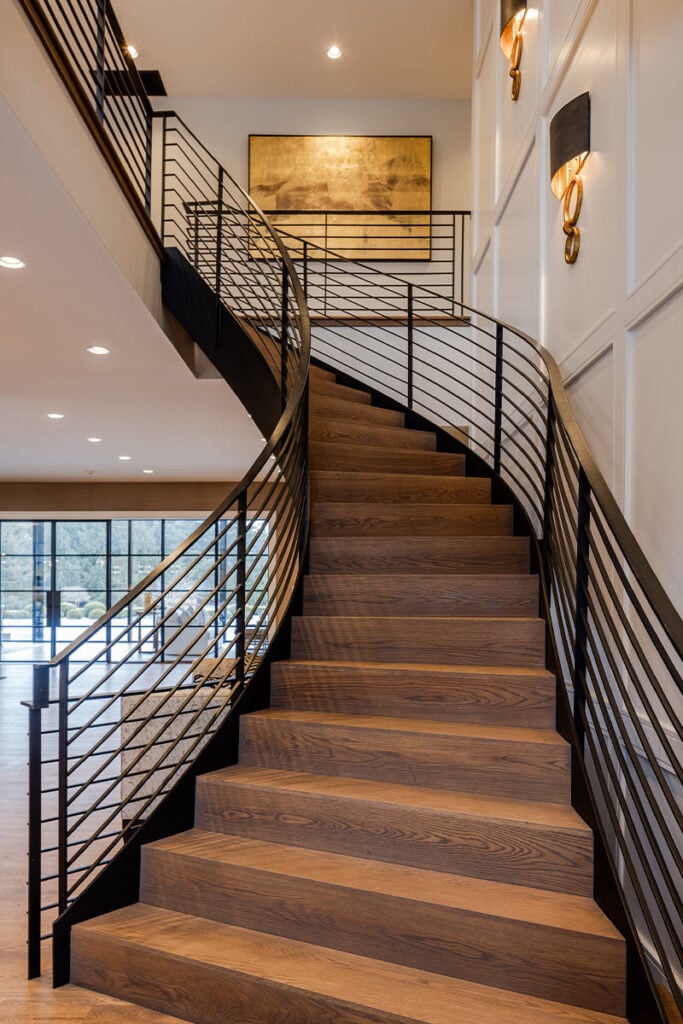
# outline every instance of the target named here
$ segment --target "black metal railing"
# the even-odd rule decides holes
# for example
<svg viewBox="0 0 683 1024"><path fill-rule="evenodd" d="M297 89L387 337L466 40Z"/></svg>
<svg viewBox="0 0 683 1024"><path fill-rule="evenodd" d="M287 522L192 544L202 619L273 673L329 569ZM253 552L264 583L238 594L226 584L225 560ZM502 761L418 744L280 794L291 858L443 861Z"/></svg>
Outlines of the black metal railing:
<svg viewBox="0 0 683 1024"><path fill-rule="evenodd" d="M463 318L445 315L442 295L353 259L335 265L334 276L311 270L328 264L332 254L318 253L308 245L306 291L312 315L312 352L323 364L365 384L427 420L448 429L506 483L523 508L539 544L556 663L568 724L564 731L575 745L589 790L592 809L648 979L661 1006L662 991L667 988L682 1011L681 903L683 855L683 683L683 624L643 554L601 474L575 420L555 360L529 336L485 314L463 306ZM286 239L298 257L301 245ZM323 303L326 317L314 316Z"/></svg>
<svg viewBox="0 0 683 1024"><path fill-rule="evenodd" d="M282 414L256 461L220 506L181 545L50 664L35 667L33 700L29 705L30 784L29 891L29 974L40 974L41 940L51 935L52 919L71 909L179 781L229 715L252 680L286 614L302 565L308 529L307 441L307 381L311 334L303 294L287 253L258 209L175 116L164 118L165 147L163 236L168 246L185 244L176 229L187 203L200 202L210 181L218 206L226 211L218 226L214 286L226 304L262 342L280 387ZM249 246L268 247L272 259L245 264L232 256L248 239Z"/></svg>
<svg viewBox="0 0 683 1024"><path fill-rule="evenodd" d="M368 264L368 279L363 301L355 301L356 290L347 296L347 317L371 316L375 311L372 300L374 276L380 263L387 272L399 274L403 280L428 289L432 297L439 296L444 314L460 313L462 301L467 301L467 285L469 278L470 211L427 211L360 212L338 211L315 213L284 211L269 214L269 218L284 239L308 294L312 317L324 317L334 310L333 296L339 285L348 279L345 264L354 262L354 277L359 280L362 264ZM185 223L176 225L186 239L186 254L195 267L210 277L214 263L218 211L211 195L199 202L186 204ZM243 254L250 259L268 259L268 247L257 250L247 245Z"/></svg>
<svg viewBox="0 0 683 1024"><path fill-rule="evenodd" d="M116 162L121 184L126 179L145 211L149 214L151 205L152 143L152 108L124 35L109 0L19 0L90 127L109 143L108 157Z"/></svg>

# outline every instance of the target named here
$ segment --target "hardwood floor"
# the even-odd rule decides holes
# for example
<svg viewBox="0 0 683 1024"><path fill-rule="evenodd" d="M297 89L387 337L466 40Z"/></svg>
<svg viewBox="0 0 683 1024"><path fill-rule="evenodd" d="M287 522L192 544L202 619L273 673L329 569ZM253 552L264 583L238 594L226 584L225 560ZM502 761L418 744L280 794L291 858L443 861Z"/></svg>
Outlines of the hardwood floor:
<svg viewBox="0 0 683 1024"><path fill-rule="evenodd" d="M31 665L0 664L0 818L2 822L0 842L0 903L4 917L0 934L0 957L3 963L0 978L0 1020L5 1024L135 1024L177 1024L177 1018L74 985L53 989L50 970L39 979L29 982L26 978L26 932L27 766L27 712L20 702L31 698Z"/></svg>

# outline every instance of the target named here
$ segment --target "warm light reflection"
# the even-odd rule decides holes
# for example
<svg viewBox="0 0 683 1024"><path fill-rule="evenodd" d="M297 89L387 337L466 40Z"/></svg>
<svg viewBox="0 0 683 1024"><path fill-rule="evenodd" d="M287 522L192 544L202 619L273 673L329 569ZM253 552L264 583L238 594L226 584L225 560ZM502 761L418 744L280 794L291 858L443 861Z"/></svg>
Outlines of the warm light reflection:
<svg viewBox="0 0 683 1024"><path fill-rule="evenodd" d="M513 53L516 38L522 31L525 20L529 12L525 9L518 12L507 24L501 35L500 41L502 52L509 61Z"/></svg>
<svg viewBox="0 0 683 1024"><path fill-rule="evenodd" d="M573 178L577 176L581 171L589 154L587 151L580 154L560 167L551 180L551 188L553 193L558 200L563 198Z"/></svg>

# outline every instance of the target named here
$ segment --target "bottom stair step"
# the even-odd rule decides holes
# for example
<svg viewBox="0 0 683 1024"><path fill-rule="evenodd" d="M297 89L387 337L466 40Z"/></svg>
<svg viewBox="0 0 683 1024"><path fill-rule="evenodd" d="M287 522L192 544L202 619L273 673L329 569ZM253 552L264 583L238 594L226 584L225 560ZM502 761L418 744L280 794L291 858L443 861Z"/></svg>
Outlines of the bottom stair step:
<svg viewBox="0 0 683 1024"><path fill-rule="evenodd" d="M321 1024L470 1024L625 1024L622 1018L482 986L351 954L138 904L75 927L72 934L72 980L78 984L161 1011L168 1011L199 1024Z"/></svg>
<svg viewBox="0 0 683 1024"><path fill-rule="evenodd" d="M591 899L505 884L221 834L194 830L143 847L141 901L166 909L325 946L470 981L610 1013L624 1013L625 941Z"/></svg>

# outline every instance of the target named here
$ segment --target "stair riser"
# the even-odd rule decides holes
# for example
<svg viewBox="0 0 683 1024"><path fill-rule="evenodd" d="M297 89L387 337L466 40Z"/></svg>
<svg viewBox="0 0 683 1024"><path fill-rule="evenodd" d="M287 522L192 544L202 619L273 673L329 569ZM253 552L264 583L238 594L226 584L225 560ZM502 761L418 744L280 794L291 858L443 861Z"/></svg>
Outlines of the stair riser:
<svg viewBox="0 0 683 1024"><path fill-rule="evenodd" d="M512 508L508 506L435 506L385 505L321 502L315 502L312 507L311 533L313 537L331 536L364 537L384 537L503 536L512 534L513 522Z"/></svg>
<svg viewBox="0 0 683 1024"><path fill-rule="evenodd" d="M382 538L366 538L312 537L310 544L310 572L316 574L357 574L364 575L394 573L423 575L434 574L506 574L518 575L529 572L529 541L522 537L498 538Z"/></svg>
<svg viewBox="0 0 683 1024"><path fill-rule="evenodd" d="M282 720L246 715L240 721L240 764L390 782L405 785L492 795L520 799L561 803L570 801L570 746L503 741L463 736L456 738L445 736Z"/></svg>
<svg viewBox="0 0 683 1024"><path fill-rule="evenodd" d="M465 456L450 453L377 450L374 446L368 447L355 444L317 442L313 441L310 446L310 460L311 470L335 471L348 472L405 473L421 475L438 475L442 476L463 475L465 471Z"/></svg>
<svg viewBox="0 0 683 1024"><path fill-rule="evenodd" d="M358 502L408 502L418 504L444 503L477 504L487 503L490 499L490 481L482 478L448 477L355 472L313 471L311 475L311 492L313 501Z"/></svg>
<svg viewBox="0 0 683 1024"><path fill-rule="evenodd" d="M624 1012L620 990L625 965L622 942L471 911L333 884L151 848L144 848L140 899L156 906L263 932L267 932L454 977L614 1014Z"/></svg>
<svg viewBox="0 0 683 1024"><path fill-rule="evenodd" d="M588 832L540 826L525 822L503 822L490 818L410 806L338 799L316 794L278 791L234 783L216 782L207 777L197 780L196 828L406 865L587 896L592 894L592 836Z"/></svg>
<svg viewBox="0 0 683 1024"><path fill-rule="evenodd" d="M479 577L403 576L327 576L315 574L305 578L303 615L361 616L365 615L424 616L497 616L530 617L538 614L538 579L531 576Z"/></svg>
<svg viewBox="0 0 683 1024"><path fill-rule="evenodd" d="M376 406L350 402L343 399L335 399L328 396L310 395L310 413L313 423L317 419L342 418L352 422L358 422L366 425L377 424L384 426L403 427L404 423L404 414L398 411L386 409Z"/></svg>
<svg viewBox="0 0 683 1024"><path fill-rule="evenodd" d="M309 429L309 438L313 442L339 443L376 446L383 445L389 450L436 451L436 436L426 431L386 428L375 425L371 428L358 423L351 423L345 420L323 419L318 418L311 423Z"/></svg>
<svg viewBox="0 0 683 1024"><path fill-rule="evenodd" d="M357 389L319 378L313 378L310 383L311 395L323 401L329 398L336 400L341 400L354 403L367 405L371 404L371 397L369 393Z"/></svg>
<svg viewBox="0 0 683 1024"><path fill-rule="evenodd" d="M84 933L83 939L74 931L72 942L72 983L201 1024L270 1024L277 1021L335 1024L406 1024L410 1018L342 1002L334 998L301 990L249 975L145 947Z"/></svg>
<svg viewBox="0 0 683 1024"><path fill-rule="evenodd" d="M443 619L341 618L293 618L291 655L293 659L386 662L406 662L447 665L495 665L543 667L545 663L545 627L542 620L516 619Z"/></svg>
<svg viewBox="0 0 683 1024"><path fill-rule="evenodd" d="M315 664L279 662L271 666L271 707L303 710L471 723L537 728L553 728L555 723L555 681L551 678L522 677L514 675L500 677L463 673L452 676L414 669L384 669L380 666L322 666Z"/></svg>

